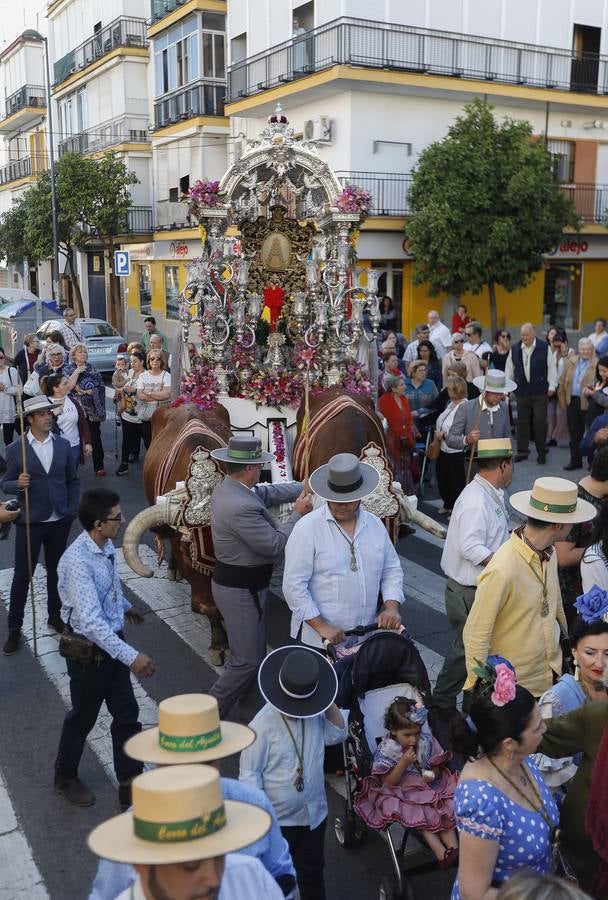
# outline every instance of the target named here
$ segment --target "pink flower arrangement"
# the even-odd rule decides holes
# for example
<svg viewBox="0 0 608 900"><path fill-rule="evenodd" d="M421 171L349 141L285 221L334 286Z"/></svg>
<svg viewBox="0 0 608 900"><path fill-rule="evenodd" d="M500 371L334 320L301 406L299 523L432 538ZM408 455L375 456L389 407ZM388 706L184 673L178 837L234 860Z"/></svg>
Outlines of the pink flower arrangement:
<svg viewBox="0 0 608 900"><path fill-rule="evenodd" d="M353 213L360 214L362 218L368 215L373 205L372 198L370 192L355 185L347 185L338 196L336 204L339 211L345 213Z"/></svg>
<svg viewBox="0 0 608 900"><path fill-rule="evenodd" d="M272 406L280 409L283 404L293 408L298 407L303 394L303 387L301 378L293 376L288 370L274 371L263 370L255 373L247 385L243 385L243 396L254 401L257 406Z"/></svg>
<svg viewBox="0 0 608 900"><path fill-rule="evenodd" d="M276 466L282 479L286 480L287 475L286 456L287 452L283 435L283 431L280 422L272 421L272 444L274 449Z"/></svg>
<svg viewBox="0 0 608 900"><path fill-rule="evenodd" d="M341 383L344 389L348 392L370 396L372 391L370 382L367 378L361 363L355 362L349 364L346 369L341 378Z"/></svg>
<svg viewBox="0 0 608 900"><path fill-rule="evenodd" d="M210 180L203 178L195 182L195 183L184 196L183 200L188 203L188 214L198 217L203 213L206 208L211 208L216 207L219 201L219 182Z"/></svg>
<svg viewBox="0 0 608 900"><path fill-rule="evenodd" d="M498 663L495 667L495 675L494 688L490 699L495 706L502 707L513 700L516 695L516 686L517 682L515 673L509 666L504 663Z"/></svg>
<svg viewBox="0 0 608 900"><path fill-rule="evenodd" d="M301 341L294 346L293 361L297 369L302 370L306 369L313 372L320 369L321 363L320 353L318 349L309 347L305 342Z"/></svg>
<svg viewBox="0 0 608 900"><path fill-rule="evenodd" d="M201 410L212 408L217 405L217 397L220 390L220 386L212 367L202 361L193 367L191 371L183 377L179 401L183 402L192 402ZM178 400L173 404L178 406Z"/></svg>
<svg viewBox="0 0 608 900"><path fill-rule="evenodd" d="M256 346L247 347L237 341L232 341L230 348L231 361L235 370L246 368L254 368L256 364Z"/></svg>

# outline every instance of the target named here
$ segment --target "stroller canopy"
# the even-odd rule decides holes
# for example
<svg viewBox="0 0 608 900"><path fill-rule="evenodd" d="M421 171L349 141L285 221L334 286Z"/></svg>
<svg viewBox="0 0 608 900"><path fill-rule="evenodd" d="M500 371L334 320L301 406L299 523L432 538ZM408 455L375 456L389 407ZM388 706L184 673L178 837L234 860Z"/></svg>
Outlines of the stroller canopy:
<svg viewBox="0 0 608 900"><path fill-rule="evenodd" d="M366 692L394 684L409 683L418 688L424 698L425 704L429 704L431 691L428 675L425 666L413 641L404 635L389 631L380 631L367 639L361 646L354 658L351 673L353 694L361 698Z"/></svg>

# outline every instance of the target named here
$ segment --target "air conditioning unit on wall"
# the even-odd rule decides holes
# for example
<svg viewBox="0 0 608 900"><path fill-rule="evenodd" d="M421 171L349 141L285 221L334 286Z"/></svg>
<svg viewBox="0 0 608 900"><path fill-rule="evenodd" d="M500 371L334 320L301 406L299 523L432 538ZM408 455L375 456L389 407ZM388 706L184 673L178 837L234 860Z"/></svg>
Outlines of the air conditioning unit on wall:
<svg viewBox="0 0 608 900"><path fill-rule="evenodd" d="M303 136L305 140L324 142L331 142L332 138L332 125L330 116L321 116L317 118L304 121Z"/></svg>

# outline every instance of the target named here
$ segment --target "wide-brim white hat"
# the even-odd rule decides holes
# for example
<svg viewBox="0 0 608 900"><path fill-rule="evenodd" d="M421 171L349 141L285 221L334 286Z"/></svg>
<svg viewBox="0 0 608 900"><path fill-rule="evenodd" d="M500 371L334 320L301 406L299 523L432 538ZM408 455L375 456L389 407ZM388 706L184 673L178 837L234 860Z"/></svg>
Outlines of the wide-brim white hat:
<svg viewBox="0 0 608 900"><path fill-rule="evenodd" d="M125 753L133 759L158 765L182 765L190 763L205 763L225 758L241 751L253 743L256 736L252 729L241 724L220 720L216 698L206 694L183 694L164 699L159 705L159 725L142 731L128 740L124 746Z"/></svg>
<svg viewBox="0 0 608 900"><path fill-rule="evenodd" d="M478 376L473 379L473 384L482 392L486 391L496 393L509 393L517 390L517 384L510 379L508 379L503 371L498 369L488 369L485 375Z"/></svg>
<svg viewBox="0 0 608 900"><path fill-rule="evenodd" d="M596 516L597 510L592 504L578 497L578 488L576 484L566 479L551 477L542 477L535 480L532 491L521 491L514 494L509 498L512 507L524 516L553 524L575 524L589 521Z"/></svg>
<svg viewBox="0 0 608 900"><path fill-rule="evenodd" d="M167 865L207 859L238 851L261 839L271 828L271 817L265 810L248 803L224 800L218 772L213 768L201 764L157 769L138 776L132 783L133 809L103 822L89 835L88 846L97 856L117 862L135 865Z"/></svg>

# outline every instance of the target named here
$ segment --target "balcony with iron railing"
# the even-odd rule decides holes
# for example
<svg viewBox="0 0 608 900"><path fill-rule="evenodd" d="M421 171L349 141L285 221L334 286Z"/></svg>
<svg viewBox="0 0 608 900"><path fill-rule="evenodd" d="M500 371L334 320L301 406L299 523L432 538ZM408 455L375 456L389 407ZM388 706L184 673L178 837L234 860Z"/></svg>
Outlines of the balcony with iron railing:
<svg viewBox="0 0 608 900"><path fill-rule="evenodd" d="M129 234L148 234L153 232L153 210L151 206L131 206L127 211L127 216L125 224L124 233Z"/></svg>
<svg viewBox="0 0 608 900"><path fill-rule="evenodd" d="M155 101L154 106L154 122L153 131L200 115L211 116L223 116L226 89L225 82L198 82L189 86L181 88Z"/></svg>
<svg viewBox="0 0 608 900"><path fill-rule="evenodd" d="M148 129L149 125L148 119L144 117L121 116L92 127L63 140L58 143L58 155L61 156L68 152L72 152L84 154L93 154L126 143L144 144L149 142L150 138Z"/></svg>
<svg viewBox="0 0 608 900"><path fill-rule="evenodd" d="M348 18L340 18L235 64L229 69L227 102L234 102L240 99L337 65L343 65L410 72L418 74L439 75L524 86L597 94L608 94L608 57L593 53L587 53L421 28Z"/></svg>
<svg viewBox="0 0 608 900"><path fill-rule="evenodd" d="M25 157L11 162L5 165L0 168L0 186L9 184L25 177L32 175L32 162L30 157Z"/></svg>
<svg viewBox="0 0 608 900"><path fill-rule="evenodd" d="M370 192L373 204L370 215L386 217L407 217L409 213L408 195L412 180L412 174L384 173L375 173L360 171L343 171L335 173L343 186L356 185ZM599 224L605 219L608 208L608 184L582 184L561 184L560 189L570 199L584 224Z"/></svg>
<svg viewBox="0 0 608 900"><path fill-rule="evenodd" d="M38 108L42 109L46 108L46 94L44 86L26 84L7 98L5 102L5 112L4 119L26 108Z"/></svg>
<svg viewBox="0 0 608 900"><path fill-rule="evenodd" d="M149 25L153 25L169 14L185 4L188 0L151 0L151 16L148 22Z"/></svg>
<svg viewBox="0 0 608 900"><path fill-rule="evenodd" d="M147 25L145 19L132 17L119 17L81 44L54 63L54 86L58 85L75 73L82 70L96 61L104 57L117 48L144 48L148 47L147 36Z"/></svg>

